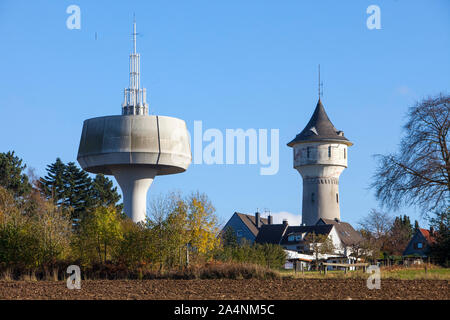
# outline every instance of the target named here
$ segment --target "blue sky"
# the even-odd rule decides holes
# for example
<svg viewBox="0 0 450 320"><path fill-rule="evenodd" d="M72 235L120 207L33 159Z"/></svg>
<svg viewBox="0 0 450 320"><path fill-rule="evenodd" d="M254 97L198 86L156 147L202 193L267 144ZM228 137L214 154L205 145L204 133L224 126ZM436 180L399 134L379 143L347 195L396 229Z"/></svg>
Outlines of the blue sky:
<svg viewBox="0 0 450 320"><path fill-rule="evenodd" d="M253 0L189 1L14 1L0 0L0 112L0 151L14 150L39 175L45 175L45 167L59 157L66 162L75 161L83 120L98 116L120 114L123 90L128 84L128 58L131 48L131 23L135 11L138 30L138 50L141 54L142 85L149 91L150 112L184 119L192 133L194 120L202 120L204 129L266 128L280 129L280 169L277 175L263 176L259 174L259 165L220 165L192 164L184 174L156 178L149 192L149 198L176 189L186 192L199 190L208 193L222 221L227 220L234 211L252 213L258 208L301 215L301 177L292 167L292 150L285 145L307 124L317 102L317 64L321 64L324 93L322 100L331 121L355 144L349 150L349 166L340 177L341 219L355 224L373 208L379 207L369 186L375 167L374 154L395 151L399 142L407 108L423 97L448 91L450 80L450 1L377 1L260 1ZM367 7L373 3L381 8L381 30L370 30L366 27ZM70 30L66 28L67 8L72 3L81 8L81 30ZM414 219L420 219L413 207L392 214L408 214Z"/></svg>

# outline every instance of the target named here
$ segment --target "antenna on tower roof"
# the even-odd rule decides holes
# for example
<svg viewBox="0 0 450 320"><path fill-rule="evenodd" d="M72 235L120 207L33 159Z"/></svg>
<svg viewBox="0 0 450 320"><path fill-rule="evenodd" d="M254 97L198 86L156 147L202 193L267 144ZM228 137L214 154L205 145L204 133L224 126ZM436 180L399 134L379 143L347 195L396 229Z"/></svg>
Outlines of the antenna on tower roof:
<svg viewBox="0 0 450 320"><path fill-rule="evenodd" d="M122 105L122 115L148 115L148 105L146 101L146 88L141 88L140 77L140 55L137 51L136 44L136 35L138 34L136 31L136 23L135 14L133 14L133 50L130 56L129 88L125 89L124 94L124 101Z"/></svg>
<svg viewBox="0 0 450 320"><path fill-rule="evenodd" d="M318 66L318 91L319 101L322 95L323 98L323 82L321 82L320 77L320 63Z"/></svg>
<svg viewBox="0 0 450 320"><path fill-rule="evenodd" d="M132 33L133 37L133 51L135 55L136 53L136 34L137 36L136 29L136 24L135 13L133 13L133 35Z"/></svg>

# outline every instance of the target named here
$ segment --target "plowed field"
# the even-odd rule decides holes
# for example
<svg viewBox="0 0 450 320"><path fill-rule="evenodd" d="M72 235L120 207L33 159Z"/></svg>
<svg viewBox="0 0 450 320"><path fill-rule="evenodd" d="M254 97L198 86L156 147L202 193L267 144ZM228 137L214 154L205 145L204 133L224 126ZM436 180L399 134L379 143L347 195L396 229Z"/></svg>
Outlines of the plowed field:
<svg viewBox="0 0 450 320"><path fill-rule="evenodd" d="M380 289L369 290L366 286L366 281L357 279L294 279L272 280L235 280L223 279L221 280L142 280L90 280L82 281L80 290L68 290L64 281L53 282L49 281L0 281L0 299L160 299L177 299L188 300L203 299L293 299L297 300L324 299L341 299L345 300L356 299L419 299L450 300L449 285L448 280L398 280L390 279L382 280Z"/></svg>

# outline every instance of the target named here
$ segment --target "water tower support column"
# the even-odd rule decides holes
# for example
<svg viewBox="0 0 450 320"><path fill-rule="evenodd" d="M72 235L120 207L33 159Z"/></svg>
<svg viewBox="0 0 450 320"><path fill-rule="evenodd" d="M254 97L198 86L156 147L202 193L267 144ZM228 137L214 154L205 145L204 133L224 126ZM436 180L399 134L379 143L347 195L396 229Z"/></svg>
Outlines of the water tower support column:
<svg viewBox="0 0 450 320"><path fill-rule="evenodd" d="M123 194L124 212L131 218L133 222L145 221L146 217L146 205L147 193L157 173L156 169L133 167L119 168L121 167L113 169L113 174L122 189Z"/></svg>

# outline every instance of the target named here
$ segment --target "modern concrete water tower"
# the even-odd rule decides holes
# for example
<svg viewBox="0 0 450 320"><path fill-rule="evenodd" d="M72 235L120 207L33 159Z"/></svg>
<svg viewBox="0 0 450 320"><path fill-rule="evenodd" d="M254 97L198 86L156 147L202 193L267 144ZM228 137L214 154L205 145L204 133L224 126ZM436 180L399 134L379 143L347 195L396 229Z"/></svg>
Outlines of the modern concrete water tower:
<svg viewBox="0 0 450 320"><path fill-rule="evenodd" d="M310 120L306 126L288 145L293 148L294 158L294 168L302 175L303 181L302 222L306 225L313 225L317 223L320 218L331 219L340 219L339 177L342 172L347 166L347 147L353 144L345 137L343 132L336 129L329 119L320 99Z"/></svg>
<svg viewBox="0 0 450 320"><path fill-rule="evenodd" d="M185 171L191 163L191 153L188 132L184 120L166 116L148 116L148 105L146 101L146 89L140 87L140 56L136 51L136 22L133 26L133 51L130 56L130 78L129 87L124 92L124 101L122 105L122 115L105 116L89 119L84 121L77 159L82 168L86 171L97 174L114 175L123 192L124 212L135 222L145 221L146 216L146 194L156 175L164 175L180 173Z"/></svg>

